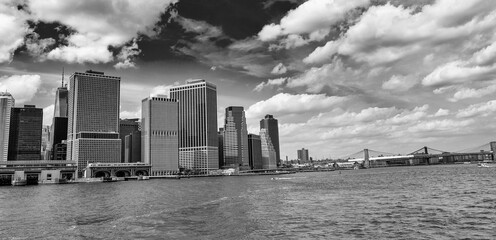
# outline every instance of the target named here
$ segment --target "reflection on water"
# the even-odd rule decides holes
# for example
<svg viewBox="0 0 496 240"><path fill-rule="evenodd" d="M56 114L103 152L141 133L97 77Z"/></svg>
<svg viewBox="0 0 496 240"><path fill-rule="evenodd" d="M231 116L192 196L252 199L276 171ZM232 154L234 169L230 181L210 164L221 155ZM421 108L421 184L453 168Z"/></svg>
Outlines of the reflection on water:
<svg viewBox="0 0 496 240"><path fill-rule="evenodd" d="M277 176L258 176L195 178L176 180L158 180L127 182L62 185L46 185L19 187L0 187L0 239L8 238L98 239L162 239L166 238L185 239L297 239L305 238L338 239L361 238L371 239L398 238L450 239L471 238L496 239L496 168L478 168L473 165L452 165L447 166L387 168L354 171L307 173Z"/></svg>

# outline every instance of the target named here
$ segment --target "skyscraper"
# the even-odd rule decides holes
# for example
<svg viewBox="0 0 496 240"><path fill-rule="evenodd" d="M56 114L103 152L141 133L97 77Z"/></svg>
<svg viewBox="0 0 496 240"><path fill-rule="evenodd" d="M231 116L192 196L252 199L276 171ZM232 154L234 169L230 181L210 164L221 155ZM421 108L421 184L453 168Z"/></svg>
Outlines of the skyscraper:
<svg viewBox="0 0 496 240"><path fill-rule="evenodd" d="M179 169L178 120L178 104L177 100L171 99L164 96L159 96L155 97L150 97L142 100L142 158L143 162L152 164L151 175L164 175L168 173L177 172Z"/></svg>
<svg viewBox="0 0 496 240"><path fill-rule="evenodd" d="M14 107L15 101L11 94L7 92L0 92L0 161L7 161L8 155L9 138L10 130L11 109Z"/></svg>
<svg viewBox="0 0 496 240"><path fill-rule="evenodd" d="M133 119L121 119L120 121L119 134L121 141L121 162L124 163L125 161L125 137L130 134L136 132L138 132L140 128L139 124L139 120L140 119L137 118Z"/></svg>
<svg viewBox="0 0 496 240"><path fill-rule="evenodd" d="M48 149L51 153L51 159L58 159L61 157L58 157L53 154L57 144L63 144L62 141L67 140L68 118L67 119L68 113L68 90L62 81L62 87L57 88L54 107L54 114L50 134L50 145ZM61 156L63 153L60 151L58 151L58 155ZM59 149L64 149L63 147L59 146Z"/></svg>
<svg viewBox="0 0 496 240"><path fill-rule="evenodd" d="M305 163L309 162L309 156L308 149L302 148L301 150L297 150L297 157L300 162L301 163Z"/></svg>
<svg viewBox="0 0 496 240"><path fill-rule="evenodd" d="M107 76L102 72L98 72L89 70L84 73L76 72L70 76L69 86L68 127L67 150L67 160L76 161L78 166L78 177L82 177L82 174L88 163L92 162L109 163L120 163L121 141L119 138L119 111L120 89L120 77Z"/></svg>
<svg viewBox="0 0 496 240"><path fill-rule="evenodd" d="M253 169L263 169L262 156L262 152L261 139L259 135L252 134L248 134L248 139L249 159L250 167Z"/></svg>
<svg viewBox="0 0 496 240"><path fill-rule="evenodd" d="M249 167L247 126L246 122L245 113L243 107L235 106L230 106L225 109L224 141L223 145L224 149L224 165L227 167L242 167L248 169Z"/></svg>
<svg viewBox="0 0 496 240"><path fill-rule="evenodd" d="M267 129L264 128L260 130L261 149L262 153L262 168L265 169L275 169L277 168L276 155L275 149L273 145L270 137L268 133L267 134Z"/></svg>
<svg viewBox="0 0 496 240"><path fill-rule="evenodd" d="M136 131L126 136L125 137L125 144L124 149L125 147L125 153L124 151L125 158L124 162L127 163L132 163L141 162L141 143L142 139L141 135L141 131Z"/></svg>
<svg viewBox="0 0 496 240"><path fill-rule="evenodd" d="M280 166L280 152L279 139L278 124L278 120L272 117L274 116L272 115L267 114L264 119L263 118L260 122L260 129L267 129L267 132L272 142L276 155L277 166Z"/></svg>
<svg viewBox="0 0 496 240"><path fill-rule="evenodd" d="M218 149L219 167L225 166L224 165L224 128L219 128L218 135Z"/></svg>
<svg viewBox="0 0 496 240"><path fill-rule="evenodd" d="M207 175L209 170L219 169L217 126L217 97L216 86L201 79L198 80L188 80L185 85L175 86L170 89L170 98L179 100L179 166L186 169L191 169Z"/></svg>
<svg viewBox="0 0 496 240"><path fill-rule="evenodd" d="M43 109L37 108L33 105L25 105L21 108L12 108L11 112L10 131L9 137L8 158L9 161L24 160L41 160L42 127L43 115Z"/></svg>

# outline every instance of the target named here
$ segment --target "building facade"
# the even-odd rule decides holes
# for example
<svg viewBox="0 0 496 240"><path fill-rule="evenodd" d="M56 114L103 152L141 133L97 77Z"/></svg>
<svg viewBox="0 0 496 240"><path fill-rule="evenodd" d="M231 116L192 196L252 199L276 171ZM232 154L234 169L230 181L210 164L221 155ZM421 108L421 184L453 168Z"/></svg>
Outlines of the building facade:
<svg viewBox="0 0 496 240"><path fill-rule="evenodd" d="M142 144L143 148L142 155L143 162L152 165L151 171L151 175L164 175L172 173L177 173L179 170L179 148L178 125L178 104L177 100L171 99L163 96L145 98L142 102Z"/></svg>
<svg viewBox="0 0 496 240"><path fill-rule="evenodd" d="M247 126L246 122L245 113L243 107L235 106L230 106L225 109L224 141L223 143L224 153L224 167L228 167L241 168L249 169L248 146L248 139Z"/></svg>
<svg viewBox="0 0 496 240"><path fill-rule="evenodd" d="M269 134L268 135L267 129L261 129L260 132L261 147L262 157L262 168L265 169L277 169L276 153Z"/></svg>
<svg viewBox="0 0 496 240"><path fill-rule="evenodd" d="M33 105L25 105L21 108L12 108L11 112L10 129L9 137L8 158L9 161L34 160L41 160L42 132L43 109L37 108Z"/></svg>
<svg viewBox="0 0 496 240"><path fill-rule="evenodd" d="M11 94L7 92L0 92L0 161L7 161L8 155L9 138L10 130L11 111L15 104L15 100Z"/></svg>
<svg viewBox="0 0 496 240"><path fill-rule="evenodd" d="M88 163L119 163L121 160L121 141L119 135L120 77L111 76L107 76L102 72L98 72L89 70L84 73L76 72L71 75L69 85L68 126L67 149L67 160L76 161L78 166L78 172L77 177L82 177L85 169Z"/></svg>
<svg viewBox="0 0 496 240"><path fill-rule="evenodd" d="M54 108L54 114L50 134L50 143L48 149L50 153L50 159L59 159L62 153L60 151L64 148L59 148L59 158L54 155L55 145L61 144L63 140L67 140L68 118L67 119L68 113L68 91L67 87L62 86L62 87L57 88L55 101Z"/></svg>
<svg viewBox="0 0 496 240"><path fill-rule="evenodd" d="M248 134L248 144L249 160L249 164L252 170L253 169L263 169L262 154L262 152L261 139L259 135L252 134Z"/></svg>
<svg viewBox="0 0 496 240"><path fill-rule="evenodd" d="M280 166L280 152L279 139L278 124L278 120L273 117L273 115L271 115L267 114L260 122L260 129L266 129L267 134L269 135L276 154L277 167L278 166Z"/></svg>
<svg viewBox="0 0 496 240"><path fill-rule="evenodd" d="M299 162L300 160L300 163L308 163L310 159L309 160L309 156L308 149L302 148L301 150L297 150L297 158Z"/></svg>
<svg viewBox="0 0 496 240"><path fill-rule="evenodd" d="M218 147L217 124L217 97L216 86L201 79L199 80L188 80L185 85L175 86L170 89L170 98L178 100L179 106L179 164L180 168L193 170L198 173L207 174L211 170L219 169Z"/></svg>
<svg viewBox="0 0 496 240"><path fill-rule="evenodd" d="M219 167L225 166L224 165L224 128L219 128L218 135L218 149Z"/></svg>
<svg viewBox="0 0 496 240"><path fill-rule="evenodd" d="M139 118L135 118L133 119L121 119L120 121L119 134L121 141L121 161L122 163L126 162L125 159L125 137L130 134L134 132L139 132L140 128Z"/></svg>
<svg viewBox="0 0 496 240"><path fill-rule="evenodd" d="M132 163L141 162L141 131L137 131L125 136L125 153L124 151L125 159L125 163Z"/></svg>

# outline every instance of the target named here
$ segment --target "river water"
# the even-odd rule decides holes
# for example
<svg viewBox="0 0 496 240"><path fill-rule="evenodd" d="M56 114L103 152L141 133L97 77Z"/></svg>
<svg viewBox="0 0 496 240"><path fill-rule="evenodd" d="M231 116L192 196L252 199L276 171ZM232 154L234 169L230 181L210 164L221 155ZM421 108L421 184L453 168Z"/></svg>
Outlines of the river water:
<svg viewBox="0 0 496 240"><path fill-rule="evenodd" d="M496 168L479 168L474 165L448 165L442 166L400 167L363 170L306 173L272 176L253 176L194 178L177 180L163 179L144 181L15 187L5 186L0 188L0 239L388 239L496 239Z"/></svg>

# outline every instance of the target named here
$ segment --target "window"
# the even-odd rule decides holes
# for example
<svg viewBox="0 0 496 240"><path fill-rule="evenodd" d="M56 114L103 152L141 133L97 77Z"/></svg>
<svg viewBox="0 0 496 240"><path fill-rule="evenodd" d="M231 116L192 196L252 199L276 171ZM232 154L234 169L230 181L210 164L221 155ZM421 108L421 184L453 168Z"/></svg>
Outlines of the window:
<svg viewBox="0 0 496 240"><path fill-rule="evenodd" d="M52 174L47 174L47 180L52 180Z"/></svg>

